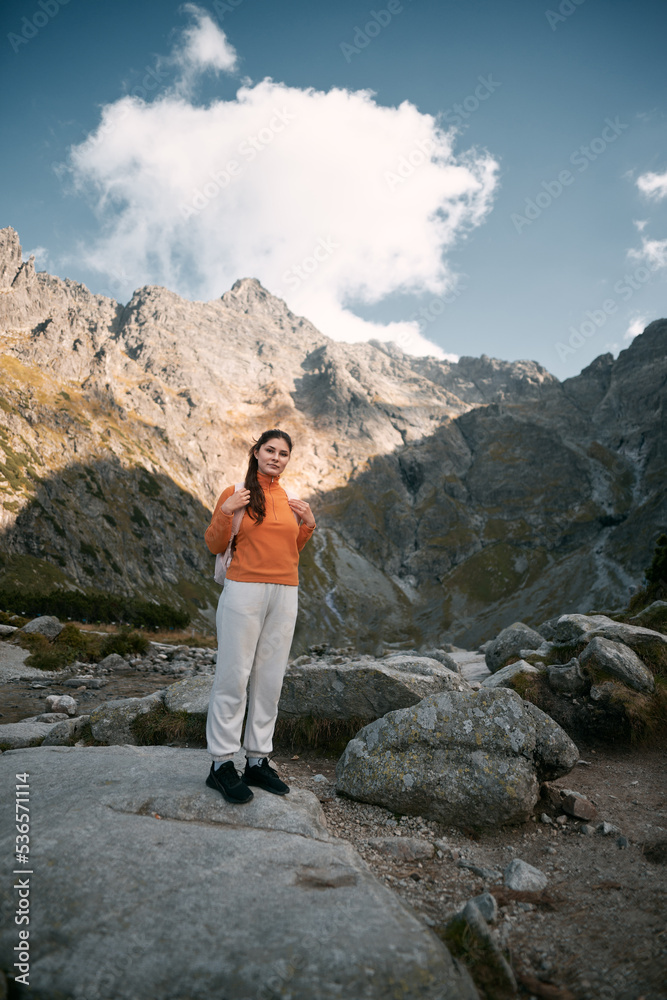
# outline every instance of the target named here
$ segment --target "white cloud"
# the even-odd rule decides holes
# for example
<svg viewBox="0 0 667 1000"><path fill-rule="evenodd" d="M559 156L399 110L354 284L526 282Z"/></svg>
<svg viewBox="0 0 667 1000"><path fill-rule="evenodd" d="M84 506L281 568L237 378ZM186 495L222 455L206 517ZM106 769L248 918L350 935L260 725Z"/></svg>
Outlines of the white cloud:
<svg viewBox="0 0 667 1000"><path fill-rule="evenodd" d="M648 197L658 201L667 197L667 172L660 174L649 172L639 176L636 183L640 191Z"/></svg>
<svg viewBox="0 0 667 1000"><path fill-rule="evenodd" d="M196 77L203 72L208 71L232 73L238 66L237 52L227 39L225 33L215 23L207 12L194 4L188 3L182 9L193 17L195 22L183 31L167 62L177 67L181 74L175 85L175 90L185 95L189 94Z"/></svg>
<svg viewBox="0 0 667 1000"><path fill-rule="evenodd" d="M624 341L632 341L637 335L642 334L647 324L647 318L643 316L638 316L632 319L624 335Z"/></svg>
<svg viewBox="0 0 667 1000"><path fill-rule="evenodd" d="M648 224L648 220L633 220L634 225L639 232L642 232Z"/></svg>
<svg viewBox="0 0 667 1000"><path fill-rule="evenodd" d="M70 150L70 171L76 190L91 199L100 219L100 236L93 246L81 247L78 262L108 276L114 296L125 299L141 284L162 284L190 298L217 298L240 277L257 277L269 290L284 297L292 310L311 319L324 333L341 340L392 339L412 353L444 354L420 333L418 322L374 323L355 315L354 304L373 305L395 292L446 294L456 283L442 255L483 220L491 208L498 165L486 151L453 152L454 134L441 130L437 120L406 101L398 107L381 107L371 91L301 89L267 79L241 86L234 99L198 106L182 91L171 90L149 103L127 96L104 108L98 131ZM197 22L181 48L182 66L223 66L225 57L210 29L225 37L209 18L194 9Z"/></svg>
<svg viewBox="0 0 667 1000"><path fill-rule="evenodd" d="M643 236L641 249L632 249L628 252L628 256L632 259L645 264L653 271L657 271L663 268L667 267L667 239L661 240L644 238Z"/></svg>

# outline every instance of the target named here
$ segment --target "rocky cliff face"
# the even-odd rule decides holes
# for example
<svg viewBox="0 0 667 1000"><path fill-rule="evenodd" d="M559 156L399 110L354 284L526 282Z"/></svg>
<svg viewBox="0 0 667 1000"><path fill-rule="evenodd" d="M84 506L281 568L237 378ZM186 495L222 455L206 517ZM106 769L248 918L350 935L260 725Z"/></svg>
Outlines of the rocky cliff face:
<svg viewBox="0 0 667 1000"><path fill-rule="evenodd" d="M210 617L217 594L202 536L213 502L223 486L243 476L248 445L264 428L278 425L291 432L296 444L288 485L310 497L318 515L317 542L303 550L301 642L349 638L365 643L448 636L459 643L481 641L515 618L542 620L552 612L621 603L641 576L666 515L664 435L660 434L667 364L667 321L654 322L616 361L606 355L563 384L536 363L462 358L458 364L410 357L388 345L334 343L264 290L255 279L243 279L217 301L197 304L157 287L140 288L126 306L23 264L17 233L0 230L0 327L4 348L0 364L0 538L2 582L93 586L175 601Z"/></svg>

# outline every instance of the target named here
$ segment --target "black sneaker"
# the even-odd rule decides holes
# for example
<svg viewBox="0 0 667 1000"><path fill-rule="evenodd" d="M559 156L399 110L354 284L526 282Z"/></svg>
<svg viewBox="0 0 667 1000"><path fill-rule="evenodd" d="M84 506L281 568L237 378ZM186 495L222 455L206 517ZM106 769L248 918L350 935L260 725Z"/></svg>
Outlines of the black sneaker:
<svg viewBox="0 0 667 1000"><path fill-rule="evenodd" d="M282 795L287 794L290 790L289 786L282 781L274 769L269 766L269 759L266 757L261 757L258 765L250 766L247 759L243 779L246 785L251 785L262 788L275 794Z"/></svg>
<svg viewBox="0 0 667 1000"><path fill-rule="evenodd" d="M235 804L240 804L250 801L253 797L253 792L239 776L231 759L215 770L213 762L209 774L206 780L206 785L219 791L228 802Z"/></svg>

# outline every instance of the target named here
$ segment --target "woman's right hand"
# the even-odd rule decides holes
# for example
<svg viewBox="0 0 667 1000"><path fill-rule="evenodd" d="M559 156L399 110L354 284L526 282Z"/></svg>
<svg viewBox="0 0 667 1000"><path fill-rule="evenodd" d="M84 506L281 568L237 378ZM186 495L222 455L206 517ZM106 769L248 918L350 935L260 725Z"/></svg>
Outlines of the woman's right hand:
<svg viewBox="0 0 667 1000"><path fill-rule="evenodd" d="M228 515L233 515L239 509L248 505L250 498L250 491L244 488L233 492L221 506L219 510Z"/></svg>

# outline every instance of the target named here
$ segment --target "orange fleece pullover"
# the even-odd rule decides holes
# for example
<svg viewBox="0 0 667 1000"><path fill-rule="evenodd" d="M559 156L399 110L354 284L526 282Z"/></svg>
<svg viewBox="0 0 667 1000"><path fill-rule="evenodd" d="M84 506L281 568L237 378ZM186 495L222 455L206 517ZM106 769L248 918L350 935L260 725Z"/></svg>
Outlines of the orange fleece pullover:
<svg viewBox="0 0 667 1000"><path fill-rule="evenodd" d="M242 519L236 540L233 558L226 575L228 579L240 582L262 582L298 586L299 553L311 536L314 529L296 521L294 513L289 506L287 495L279 482L279 476L271 477L258 473L258 480L264 492L266 513L263 522L259 525L247 512ZM215 554L224 552L230 540L233 516L224 513L220 507L234 491L233 485L225 489L218 500L210 524L205 533L205 541L210 551Z"/></svg>

